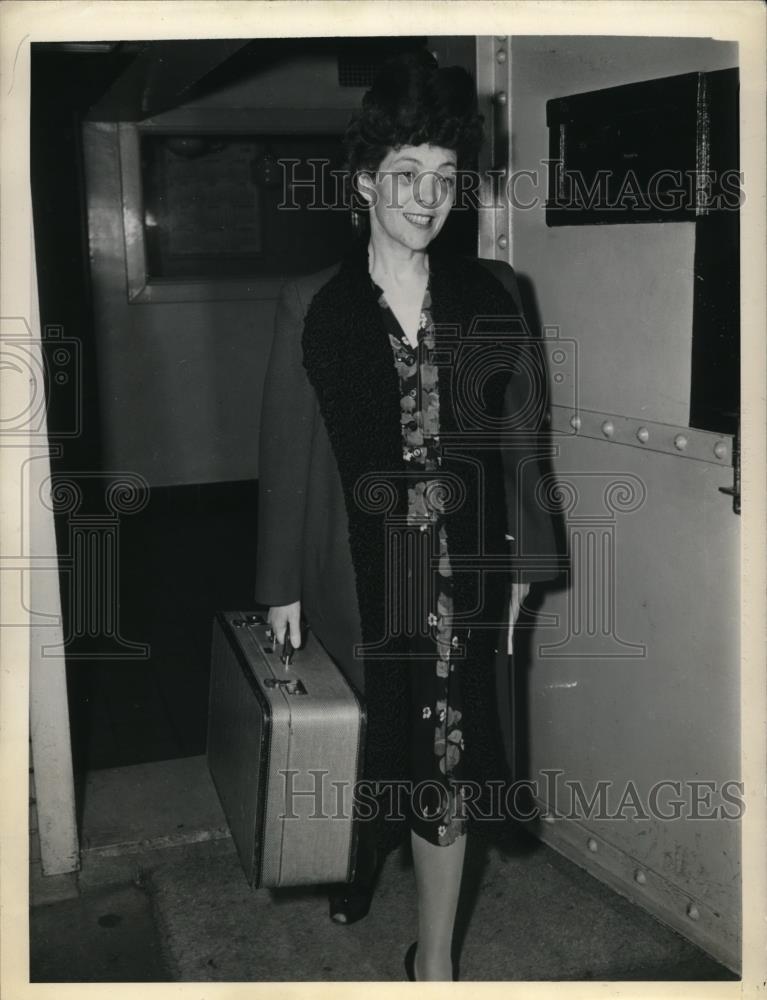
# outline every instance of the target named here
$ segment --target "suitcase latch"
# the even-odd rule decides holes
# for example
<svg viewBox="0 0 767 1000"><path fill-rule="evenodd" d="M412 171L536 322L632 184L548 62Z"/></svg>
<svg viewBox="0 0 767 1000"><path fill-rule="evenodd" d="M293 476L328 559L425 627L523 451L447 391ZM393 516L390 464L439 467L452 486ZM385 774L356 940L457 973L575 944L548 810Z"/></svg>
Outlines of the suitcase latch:
<svg viewBox="0 0 767 1000"><path fill-rule="evenodd" d="M281 678L267 677L263 682L265 687L270 688L280 688L288 694L293 695L306 695L307 691L301 680L297 678Z"/></svg>

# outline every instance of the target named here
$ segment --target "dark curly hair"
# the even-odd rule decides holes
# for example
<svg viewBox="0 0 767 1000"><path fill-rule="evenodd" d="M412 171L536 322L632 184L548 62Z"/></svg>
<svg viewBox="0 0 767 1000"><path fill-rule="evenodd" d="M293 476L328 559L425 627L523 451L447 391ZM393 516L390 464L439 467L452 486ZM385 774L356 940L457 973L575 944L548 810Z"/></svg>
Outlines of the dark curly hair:
<svg viewBox="0 0 767 1000"><path fill-rule="evenodd" d="M439 68L436 59L427 51L419 50L391 58L382 66L371 87L363 97L361 109L350 121L344 137L347 170L353 177L359 170L376 170L389 150L411 145L416 146L425 143L456 151L459 168L473 161L481 146L483 135L483 116L477 111L477 98L474 82L467 71L458 66Z"/></svg>

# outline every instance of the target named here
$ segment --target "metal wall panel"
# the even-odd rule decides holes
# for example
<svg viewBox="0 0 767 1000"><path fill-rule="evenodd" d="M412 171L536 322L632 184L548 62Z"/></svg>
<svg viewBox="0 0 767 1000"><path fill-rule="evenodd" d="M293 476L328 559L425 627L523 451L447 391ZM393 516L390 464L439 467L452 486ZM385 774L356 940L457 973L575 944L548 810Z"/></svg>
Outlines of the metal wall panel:
<svg viewBox="0 0 767 1000"><path fill-rule="evenodd" d="M693 224L546 228L542 200L538 207L496 206L481 213L480 253L512 261L533 312L527 318L550 339L547 346L553 402L551 424L555 480L548 494L561 500L570 559L569 578L560 586L539 591L534 627L517 629L513 670L514 757L518 776L532 779L543 816L537 827L541 837L568 857L675 928L736 971L740 964L740 823L740 814L739 520L721 489L733 486L733 439L688 428L694 238ZM478 83L487 108L510 101L510 147L514 171L541 169L547 150L545 100L587 89L733 64L733 47L707 39L519 38L505 46L496 38L478 39ZM604 782L602 815L588 805ZM587 801L579 805L567 782L577 783ZM546 196L546 183L524 193Z"/></svg>
<svg viewBox="0 0 767 1000"><path fill-rule="evenodd" d="M542 829L547 839L564 838L581 863L598 868L616 850L623 858L630 887L643 906L664 901L659 914L728 963L737 964L740 899L740 828L733 817L739 816L739 705L738 519L719 488L731 485L732 470L702 461L580 437L559 439L556 470L559 486L577 499L566 517L572 572L567 589L546 594L535 633L527 686L530 777L538 782L543 807L574 820L575 832L557 829L557 821ZM588 798L606 781L604 819L577 805L565 782L579 782ZM636 789L639 809L625 804ZM653 899L653 886L659 878L664 890ZM547 780L545 770L562 772Z"/></svg>

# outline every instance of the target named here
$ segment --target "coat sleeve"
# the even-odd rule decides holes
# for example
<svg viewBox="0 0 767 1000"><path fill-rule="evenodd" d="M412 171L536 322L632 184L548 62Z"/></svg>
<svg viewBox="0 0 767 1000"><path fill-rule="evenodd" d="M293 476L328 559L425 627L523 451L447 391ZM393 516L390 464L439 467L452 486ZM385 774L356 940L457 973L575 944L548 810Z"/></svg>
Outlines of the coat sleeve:
<svg viewBox="0 0 767 1000"><path fill-rule="evenodd" d="M557 543L553 513L545 501L552 491L547 476L548 457L541 431L541 423L546 412L545 385L545 370L540 345L532 341L520 346L519 354L525 358L509 380L504 401L505 424L511 429L502 448L508 538L516 564L516 579L529 583L553 579L559 575ZM543 390L543 398L537 395Z"/></svg>
<svg viewBox="0 0 767 1000"><path fill-rule="evenodd" d="M285 605L300 600L301 592L304 526L312 444L317 408L316 396L303 366L301 341L304 319L304 313L295 284L290 282L283 287L277 306L273 340L265 379L259 439L259 466L257 548L255 599L257 603L270 606Z"/></svg>
<svg viewBox="0 0 767 1000"><path fill-rule="evenodd" d="M550 460L545 439L544 422L548 407L548 390L545 357L542 345L530 336L527 324L522 322L524 334L517 337L516 354L519 362L506 387L503 409L505 429L502 450L508 538L516 564L516 578L523 583L555 579L561 572L554 514L542 500L551 493L548 477ZM519 317L525 319L514 270L505 262L484 262L512 297Z"/></svg>

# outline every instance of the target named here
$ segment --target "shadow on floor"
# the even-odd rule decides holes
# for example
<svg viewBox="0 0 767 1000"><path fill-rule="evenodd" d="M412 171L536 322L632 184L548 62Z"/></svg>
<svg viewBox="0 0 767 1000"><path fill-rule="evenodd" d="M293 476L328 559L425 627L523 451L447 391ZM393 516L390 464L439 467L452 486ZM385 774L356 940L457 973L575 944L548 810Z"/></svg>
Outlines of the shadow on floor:
<svg viewBox="0 0 767 1000"><path fill-rule="evenodd" d="M348 928L329 921L325 891L322 886L272 891L248 887L232 842L226 841L190 844L154 853L149 862L135 858L135 884L87 889L79 898L36 908L31 917L32 982L174 982L404 981L403 957L418 928L412 861L404 849L387 857L369 915ZM619 981L738 980L735 974L543 844L537 850L503 853L476 843L469 848L456 933L462 981L610 980Z"/></svg>

